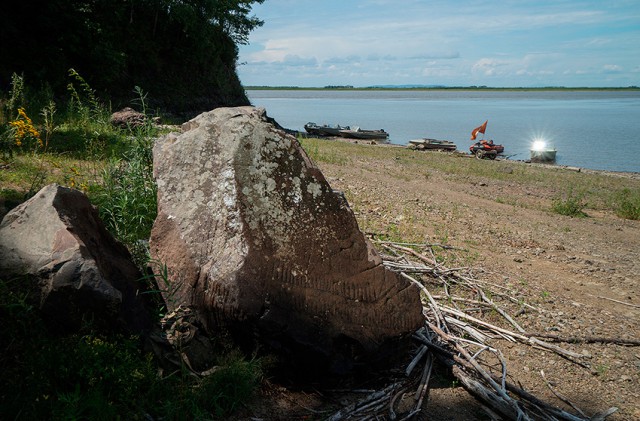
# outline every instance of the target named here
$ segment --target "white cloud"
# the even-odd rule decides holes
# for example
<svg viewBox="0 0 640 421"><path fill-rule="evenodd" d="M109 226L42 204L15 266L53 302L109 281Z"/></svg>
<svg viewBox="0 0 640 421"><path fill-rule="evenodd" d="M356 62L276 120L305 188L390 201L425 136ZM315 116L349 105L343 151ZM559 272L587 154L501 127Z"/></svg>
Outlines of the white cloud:
<svg viewBox="0 0 640 421"><path fill-rule="evenodd" d="M301 57L297 55L286 55L283 60L282 63L289 66L317 66L318 63L315 57Z"/></svg>
<svg viewBox="0 0 640 421"><path fill-rule="evenodd" d="M623 70L622 67L614 64L606 64L603 67L603 71L604 69L605 73L618 73L622 71Z"/></svg>
<svg viewBox="0 0 640 421"><path fill-rule="evenodd" d="M356 0L349 2L334 0L269 0L255 9L258 16L267 22L251 34L251 47L241 47L240 61L247 64L239 68L241 79L248 84L268 84L268 77L274 78L286 73L291 84L299 79L307 83L315 76L325 84L392 83L485 84L493 86L526 85L529 78L535 83L571 85L570 80L578 74L593 75L592 84L598 86L602 79L595 75L606 73L626 82L638 78L639 37L640 2L608 4L581 0L562 2L531 0L508 2L465 0L458 2L411 0ZM260 81L244 79L243 75L261 77ZM261 67L263 71L250 72L251 66ZM580 86L587 86L585 77L580 77ZM258 10L270 11L270 15L262 16ZM340 80L349 76L359 80ZM269 73L263 70L270 63Z"/></svg>
<svg viewBox="0 0 640 421"><path fill-rule="evenodd" d="M500 60L493 59L487 58L482 58L474 63L472 67L472 72L482 74L486 76L492 76L496 75L499 69L507 65L507 62Z"/></svg>
<svg viewBox="0 0 640 421"><path fill-rule="evenodd" d="M460 58L460 52L442 52L438 53L434 52L432 53L426 53L414 56L408 57L410 59L422 60L441 59L455 59Z"/></svg>

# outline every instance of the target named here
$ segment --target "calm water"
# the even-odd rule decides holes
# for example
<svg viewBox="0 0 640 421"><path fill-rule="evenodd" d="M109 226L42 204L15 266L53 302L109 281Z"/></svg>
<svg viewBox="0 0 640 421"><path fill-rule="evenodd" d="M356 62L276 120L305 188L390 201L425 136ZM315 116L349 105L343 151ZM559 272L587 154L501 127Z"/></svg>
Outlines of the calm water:
<svg viewBox="0 0 640 421"><path fill-rule="evenodd" d="M267 108L267 114L287 128L303 131L305 123L352 125L367 129L384 129L390 133L390 142L404 145L410 140L424 137L454 141L460 150L466 151L473 142L469 140L471 130L488 120L485 138L504 145L506 155L513 159L528 160L530 146L534 138L543 137L558 150L557 164L614 171L640 172L640 92L634 91L417 91L272 91L251 90L246 91L253 105Z"/></svg>

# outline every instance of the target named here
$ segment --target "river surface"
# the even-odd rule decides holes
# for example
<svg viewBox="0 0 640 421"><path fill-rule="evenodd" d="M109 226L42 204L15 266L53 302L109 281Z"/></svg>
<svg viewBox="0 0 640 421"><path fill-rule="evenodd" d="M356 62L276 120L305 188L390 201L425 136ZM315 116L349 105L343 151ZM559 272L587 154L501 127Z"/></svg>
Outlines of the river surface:
<svg viewBox="0 0 640 421"><path fill-rule="evenodd" d="M248 90L247 94L253 105L266 108L268 114L286 128L303 131L306 123L351 125L366 129L385 129L390 135L390 143L405 145L410 139L429 138L454 141L460 151L469 151L471 130L489 120L484 138L505 145L504 155L515 160L525 160L529 158L531 143L538 138L543 138L557 150L557 164L600 170L632 172L640 172L640 91L491 91L435 90L373 90L369 91L297 90Z"/></svg>

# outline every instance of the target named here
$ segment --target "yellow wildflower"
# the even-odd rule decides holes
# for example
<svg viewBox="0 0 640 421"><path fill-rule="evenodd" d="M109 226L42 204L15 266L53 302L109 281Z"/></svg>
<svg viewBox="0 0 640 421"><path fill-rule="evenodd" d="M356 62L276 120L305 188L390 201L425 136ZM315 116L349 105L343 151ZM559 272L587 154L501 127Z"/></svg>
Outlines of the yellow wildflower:
<svg viewBox="0 0 640 421"><path fill-rule="evenodd" d="M32 120L28 117L24 108L18 108L18 117L13 121L9 122L9 125L15 129L14 139L15 137L15 144L20 147L25 139L26 138L33 138L42 148L43 143L40 137L40 133L38 131L33 125Z"/></svg>

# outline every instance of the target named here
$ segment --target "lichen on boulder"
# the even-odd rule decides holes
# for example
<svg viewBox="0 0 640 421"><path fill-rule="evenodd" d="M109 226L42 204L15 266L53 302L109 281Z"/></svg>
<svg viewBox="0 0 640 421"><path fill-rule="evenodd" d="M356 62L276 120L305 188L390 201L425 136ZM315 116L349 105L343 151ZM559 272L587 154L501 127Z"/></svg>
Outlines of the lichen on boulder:
<svg viewBox="0 0 640 421"><path fill-rule="evenodd" d="M158 215L153 227L150 245L153 258L167 266L171 286L164 296L170 308L186 305L196 308L206 327L213 332L222 327L257 337L259 341L287 353L309 352L349 364L359 358L381 354L383 344L393 343L417 329L423 321L418 290L405 280L383 267L381 258L359 229L354 215L343 196L335 193L318 168L310 160L296 139L277 127L262 109L249 107L215 109L184 124L182 133L172 133L157 141L154 150L154 173L158 186Z"/></svg>

